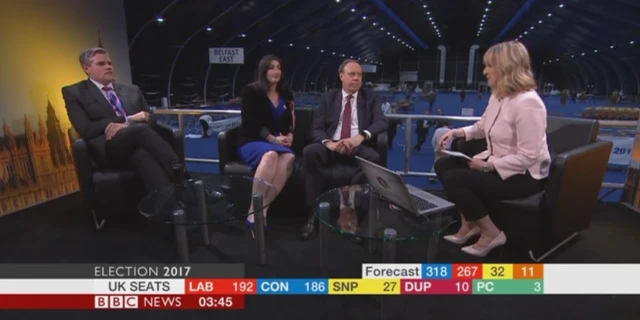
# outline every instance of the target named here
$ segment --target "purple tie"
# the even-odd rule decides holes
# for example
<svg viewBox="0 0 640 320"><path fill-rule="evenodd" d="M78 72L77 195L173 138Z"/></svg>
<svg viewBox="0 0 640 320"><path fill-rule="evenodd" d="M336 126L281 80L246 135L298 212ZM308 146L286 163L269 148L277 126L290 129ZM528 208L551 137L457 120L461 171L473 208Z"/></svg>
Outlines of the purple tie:
<svg viewBox="0 0 640 320"><path fill-rule="evenodd" d="M102 90L106 92L109 101L111 105L117 116L122 116L126 117L126 113L124 110L120 101L112 88L107 86L102 86Z"/></svg>

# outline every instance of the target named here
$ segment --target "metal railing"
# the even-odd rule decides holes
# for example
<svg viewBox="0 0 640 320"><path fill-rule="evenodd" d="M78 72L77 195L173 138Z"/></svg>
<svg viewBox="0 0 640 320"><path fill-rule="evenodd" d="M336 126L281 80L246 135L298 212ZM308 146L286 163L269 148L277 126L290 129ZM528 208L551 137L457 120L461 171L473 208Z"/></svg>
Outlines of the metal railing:
<svg viewBox="0 0 640 320"><path fill-rule="evenodd" d="M473 122L478 121L481 117L458 116L407 114L386 114L387 118L394 119L404 119L405 131L405 152L404 167L402 171L395 171L396 173L406 176L413 176L433 178L437 178L436 173L410 171L411 146L412 130L412 120L442 120L466 122ZM242 111L229 109L221 110L191 109L154 109L153 114L170 115L177 115L179 129L184 133L184 115L240 115ZM210 163L210 164L219 163L219 159L213 159L193 158L185 157L185 162ZM625 184L621 183L603 182L601 187L609 189L623 189ZM613 127L619 128L622 125L616 121L616 123L611 123ZM600 121L601 127L607 127L608 122ZM637 124L629 125L629 127L635 127Z"/></svg>

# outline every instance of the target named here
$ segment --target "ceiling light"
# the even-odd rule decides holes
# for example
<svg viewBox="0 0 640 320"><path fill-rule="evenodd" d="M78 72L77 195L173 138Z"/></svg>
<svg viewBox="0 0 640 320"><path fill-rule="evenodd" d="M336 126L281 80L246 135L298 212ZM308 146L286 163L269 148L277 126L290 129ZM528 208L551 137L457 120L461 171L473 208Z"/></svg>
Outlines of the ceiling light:
<svg viewBox="0 0 640 320"><path fill-rule="evenodd" d="M564 7L564 4L560 4L559 7L562 8Z"/></svg>
<svg viewBox="0 0 640 320"><path fill-rule="evenodd" d="M212 28L211 27L207 27L206 30L208 31L212 31Z"/></svg>
<svg viewBox="0 0 640 320"><path fill-rule="evenodd" d="M353 9L352 7L351 12L355 12L356 11L354 7Z"/></svg>
<svg viewBox="0 0 640 320"><path fill-rule="evenodd" d="M635 42L636 41L630 41L629 44L633 45Z"/></svg>
<svg viewBox="0 0 640 320"><path fill-rule="evenodd" d="M291 43L288 45L291 47L294 45Z"/></svg>
<svg viewBox="0 0 640 320"><path fill-rule="evenodd" d="M552 15L552 13L548 13L548 15L546 16L551 17Z"/></svg>
<svg viewBox="0 0 640 320"><path fill-rule="evenodd" d="M320 52L323 53L324 53L324 50L322 48Z"/></svg>
<svg viewBox="0 0 640 320"><path fill-rule="evenodd" d="M373 26L376 26L378 24L375 22L373 22Z"/></svg>
<svg viewBox="0 0 640 320"><path fill-rule="evenodd" d="M556 61L559 61L559 59L556 59Z"/></svg>
<svg viewBox="0 0 640 320"><path fill-rule="evenodd" d="M541 20L539 20L538 23L541 24L544 22Z"/></svg>
<svg viewBox="0 0 640 320"><path fill-rule="evenodd" d="M271 44L272 40L273 39L268 39L268 43L269 41Z"/></svg>
<svg viewBox="0 0 640 320"><path fill-rule="evenodd" d="M612 44L612 46L610 46L610 49L614 49L615 48Z"/></svg>
<svg viewBox="0 0 640 320"><path fill-rule="evenodd" d="M583 56L586 54L584 53L580 54Z"/></svg>
<svg viewBox="0 0 640 320"><path fill-rule="evenodd" d="M384 27L381 27L380 30L383 31L384 29Z"/></svg>
<svg viewBox="0 0 640 320"><path fill-rule="evenodd" d="M387 35L390 35L390 32L387 32Z"/></svg>
<svg viewBox="0 0 640 320"><path fill-rule="evenodd" d="M308 46L305 48L308 50L311 48Z"/></svg>
<svg viewBox="0 0 640 320"><path fill-rule="evenodd" d="M244 37L242 38L246 37L246 34L242 33L244 34L241 34L241 37Z"/></svg>
<svg viewBox="0 0 640 320"><path fill-rule="evenodd" d="M431 14L428 10L427 15L431 15Z"/></svg>
<svg viewBox="0 0 640 320"><path fill-rule="evenodd" d="M331 53L334 55L337 53L333 52Z"/></svg>
<svg viewBox="0 0 640 320"><path fill-rule="evenodd" d="M534 27L532 26L529 28L532 30L534 30Z"/></svg>
<svg viewBox="0 0 640 320"><path fill-rule="evenodd" d="M423 5L423 8L427 8L427 5Z"/></svg>
<svg viewBox="0 0 640 320"><path fill-rule="evenodd" d="M157 17L157 22L164 22L164 21L163 17Z"/></svg>
<svg viewBox="0 0 640 320"><path fill-rule="evenodd" d="M487 8L486 7L485 12L488 12L489 10L489 8Z"/></svg>
<svg viewBox="0 0 640 320"><path fill-rule="evenodd" d="M597 48L595 51L594 49L594 53L597 53L598 52Z"/></svg>
<svg viewBox="0 0 640 320"><path fill-rule="evenodd" d="M368 18L365 16L363 16L362 19L365 20Z"/></svg>

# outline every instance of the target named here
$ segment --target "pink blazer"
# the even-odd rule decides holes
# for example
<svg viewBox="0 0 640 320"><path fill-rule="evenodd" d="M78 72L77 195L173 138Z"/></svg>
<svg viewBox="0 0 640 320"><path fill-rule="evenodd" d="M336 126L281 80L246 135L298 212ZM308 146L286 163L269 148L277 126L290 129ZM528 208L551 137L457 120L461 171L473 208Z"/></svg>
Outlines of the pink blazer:
<svg viewBox="0 0 640 320"><path fill-rule="evenodd" d="M546 138L547 115L544 103L535 90L521 93L511 98L496 99L495 95L491 95L487 108L479 121L472 125L463 128L467 140L486 138L488 149L473 158L486 159L494 165L496 170L503 180L517 174L524 174L527 170L533 178L540 180L548 176L551 161Z"/></svg>

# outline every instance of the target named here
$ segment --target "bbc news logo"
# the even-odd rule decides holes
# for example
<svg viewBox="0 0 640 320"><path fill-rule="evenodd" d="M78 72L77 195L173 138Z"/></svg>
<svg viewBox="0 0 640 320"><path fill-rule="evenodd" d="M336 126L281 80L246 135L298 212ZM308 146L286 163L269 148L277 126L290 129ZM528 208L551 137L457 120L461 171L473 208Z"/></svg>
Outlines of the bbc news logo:
<svg viewBox="0 0 640 320"><path fill-rule="evenodd" d="M95 296L95 309L138 309L138 296Z"/></svg>

